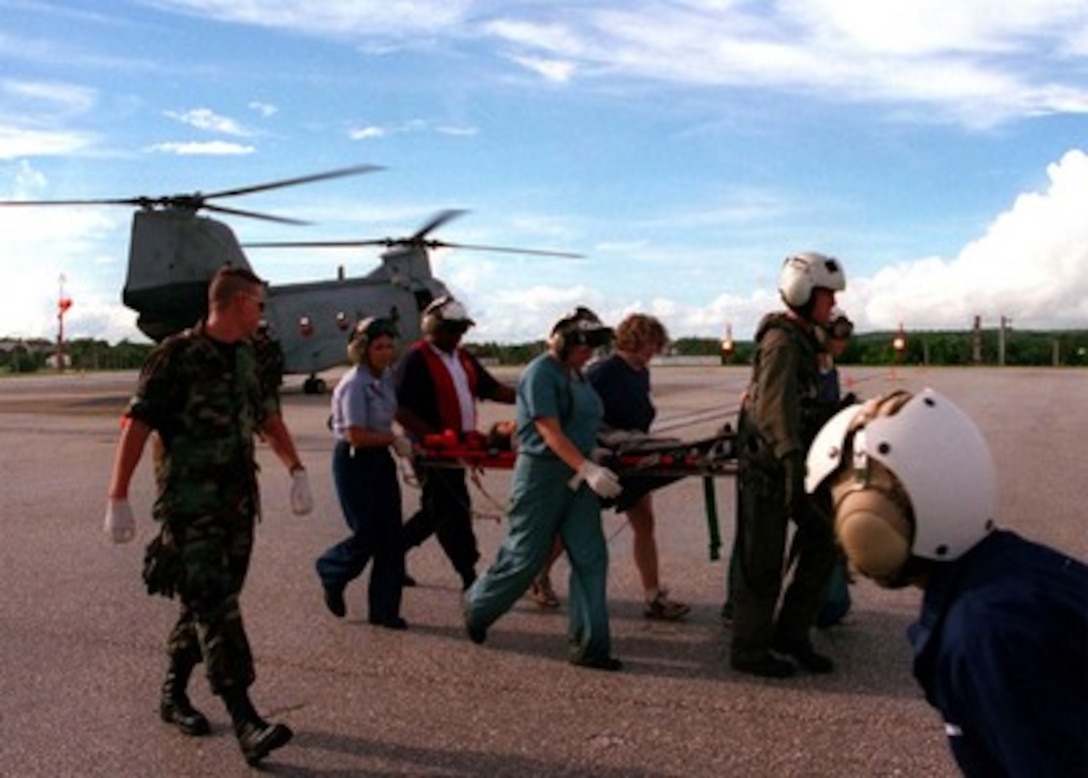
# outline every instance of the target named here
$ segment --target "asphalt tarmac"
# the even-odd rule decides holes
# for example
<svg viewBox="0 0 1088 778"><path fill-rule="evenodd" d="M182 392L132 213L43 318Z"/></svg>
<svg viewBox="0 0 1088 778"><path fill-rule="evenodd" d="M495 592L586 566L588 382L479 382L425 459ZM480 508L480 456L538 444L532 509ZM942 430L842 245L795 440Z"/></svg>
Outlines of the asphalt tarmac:
<svg viewBox="0 0 1088 778"><path fill-rule="evenodd" d="M371 627L365 620L365 577L348 588L348 619L338 621L325 611L313 566L317 554L346 534L329 474L328 398L301 395L293 381L284 412L310 472L317 505L313 516L298 518L288 510L288 477L267 448L260 451L265 512L242 605L259 673L251 694L264 715L291 725L296 739L266 760L263 771L284 776L591 776L633 778L676 776L956 776L938 715L927 706L910 675L910 651L903 632L918 610L918 591L885 592L862 580L852 587L854 606L846 624L815 634L815 643L838 662L835 674L768 681L738 674L727 666L729 631L718 618L732 534L733 482L716 478L716 501L722 532L721 559L711 560L702 480L687 479L656 493L662 576L674 597L693 604L683 624L645 621L627 527L616 513L604 514L611 555L609 594L614 650L627 667L614 675L566 664L566 609L543 613L526 598L494 626L484 646L471 644L460 625L459 581L433 540L408 555L409 569L421 585L405 591L406 633ZM0 380L0 470L3 474L0 557L0 774L14 776L228 776L249 774L219 701L199 676L192 685L192 699L213 721L210 737L190 739L157 720L157 698L164 668L163 642L176 614L174 603L145 595L139 574L144 545L152 536L150 462L141 462L131 496L139 527L136 543L114 547L101 532L106 492L121 411L136 379L134 373L98 375L48 375ZM846 369L847 384L864 397L895 387L942 390L976 419L992 446L1001 478L1000 525L1088 558L1081 487L1088 453L1088 372L1071 370L945 369ZM747 367L657 367L653 373L659 428L684 439L700 438L733 417ZM501 508L507 497L510 472L488 471L474 494L480 547L488 564L502 538ZM484 404L483 422L514 417L512 407ZM565 600L567 567L561 560L554 573L558 591ZM405 483L405 516L415 510L419 491Z"/></svg>

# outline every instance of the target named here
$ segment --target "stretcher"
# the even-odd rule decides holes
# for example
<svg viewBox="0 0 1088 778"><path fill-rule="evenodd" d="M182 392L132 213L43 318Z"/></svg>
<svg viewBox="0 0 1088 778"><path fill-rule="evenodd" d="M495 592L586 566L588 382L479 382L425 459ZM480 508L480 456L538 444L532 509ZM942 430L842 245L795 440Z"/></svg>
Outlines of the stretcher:
<svg viewBox="0 0 1088 778"><path fill-rule="evenodd" d="M607 432L600 435L593 459L617 474L626 487L645 493L687 477L702 477L709 537L709 554L712 561L720 558L720 530L717 513L714 478L735 475L737 466L735 433L727 423L716 435L691 441L627 432ZM517 453L513 448L509 431L485 433L473 431L460 433L448 430L441 434L427 435L415 443L416 463L418 467L453 467L471 469L513 469Z"/></svg>

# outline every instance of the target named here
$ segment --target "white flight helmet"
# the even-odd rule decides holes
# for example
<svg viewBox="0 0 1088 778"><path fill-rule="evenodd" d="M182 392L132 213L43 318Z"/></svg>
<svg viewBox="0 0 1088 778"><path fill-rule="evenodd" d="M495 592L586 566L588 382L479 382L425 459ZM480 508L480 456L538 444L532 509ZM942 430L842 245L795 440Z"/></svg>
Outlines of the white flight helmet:
<svg viewBox="0 0 1088 778"><path fill-rule="evenodd" d="M840 262L836 259L817 252L802 252L787 257L780 272L779 283L779 292L784 302L791 308L799 308L809 304L814 289L823 288L837 292L843 291L846 286L845 274Z"/></svg>
<svg viewBox="0 0 1088 778"><path fill-rule="evenodd" d="M421 327L424 334L433 334L445 325L463 332L476 324L469 316L465 307L461 302L449 295L442 295L431 302L423 312Z"/></svg>
<svg viewBox="0 0 1088 778"><path fill-rule="evenodd" d="M959 558L993 530L998 481L989 448L975 423L949 399L929 388L916 395L900 391L839 411L818 433L808 453L806 487L810 493L829 485L834 505L836 535L846 555L859 571L887 587L905 585L904 569L911 558L945 562Z"/></svg>

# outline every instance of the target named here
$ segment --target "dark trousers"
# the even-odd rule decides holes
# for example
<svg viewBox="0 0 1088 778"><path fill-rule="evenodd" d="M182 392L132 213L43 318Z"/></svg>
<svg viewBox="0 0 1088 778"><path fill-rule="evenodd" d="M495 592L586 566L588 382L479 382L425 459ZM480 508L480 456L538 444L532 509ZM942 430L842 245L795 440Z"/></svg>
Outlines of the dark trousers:
<svg viewBox="0 0 1088 778"><path fill-rule="evenodd" d="M387 448L355 448L342 441L337 443L333 455L333 476L345 521L351 531L351 535L322 554L316 562L317 573L325 587L341 589L361 574L369 562L373 560L368 589L369 618L373 620L386 620L400 615L404 569L404 543L401 510L401 496L396 466Z"/></svg>
<svg viewBox="0 0 1088 778"><path fill-rule="evenodd" d="M207 515L190 520L169 522L168 530L181 555L182 575L177 587L181 606L179 617L168 638L167 649L171 664L190 665L203 660L212 691L220 696L232 689L247 689L255 679L253 659L239 608L239 596L245 580L252 552L255 520L250 512L242 511L236 514Z"/></svg>
<svg viewBox="0 0 1088 778"><path fill-rule="evenodd" d="M785 566L785 551L790 514L785 504L784 480L752 467L744 468L737 477L737 564L731 566L730 577L734 605L732 655L741 659L757 659L766 654L775 635L791 641L808 640L810 629L815 622L837 554L832 528L828 522L809 520L797 527L795 539L796 563L792 578L778 608Z"/></svg>
<svg viewBox="0 0 1088 778"><path fill-rule="evenodd" d="M462 468L446 468L428 467L419 470L422 481L421 507L404 526L404 536L406 549L420 545L432 535L436 535L443 550L457 572L464 578L473 575L476 564L480 557L472 525L471 508L465 472Z"/></svg>

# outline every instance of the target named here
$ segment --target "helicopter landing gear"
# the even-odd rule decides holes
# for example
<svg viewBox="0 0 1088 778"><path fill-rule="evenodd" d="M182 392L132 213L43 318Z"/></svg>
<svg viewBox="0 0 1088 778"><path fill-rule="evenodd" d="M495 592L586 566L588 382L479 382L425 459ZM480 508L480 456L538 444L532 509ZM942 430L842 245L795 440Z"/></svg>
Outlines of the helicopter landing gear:
<svg viewBox="0 0 1088 778"><path fill-rule="evenodd" d="M327 383L321 378L311 375L303 381L302 387L304 394L324 394L327 390Z"/></svg>

